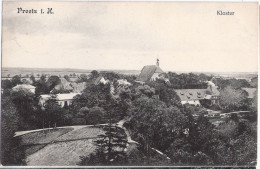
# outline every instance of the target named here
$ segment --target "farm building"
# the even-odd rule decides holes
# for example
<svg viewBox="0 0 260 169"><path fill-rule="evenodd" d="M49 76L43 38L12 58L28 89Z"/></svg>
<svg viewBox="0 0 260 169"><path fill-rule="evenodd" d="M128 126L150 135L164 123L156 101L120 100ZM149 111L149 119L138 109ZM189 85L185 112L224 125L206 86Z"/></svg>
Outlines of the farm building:
<svg viewBox="0 0 260 169"><path fill-rule="evenodd" d="M257 93L257 89L255 88L242 88L242 90L246 91L248 94L248 99L253 99Z"/></svg>
<svg viewBox="0 0 260 169"><path fill-rule="evenodd" d="M181 99L181 103L183 104L187 104L200 105L200 100L205 99L205 98L207 95L206 93L207 89L176 89L175 91L180 98Z"/></svg>
<svg viewBox="0 0 260 169"><path fill-rule="evenodd" d="M55 86L50 92L53 93L56 91L59 91L57 92L62 91L67 91L72 92L73 89L70 82L69 83L66 79L62 78L60 79L60 83Z"/></svg>
<svg viewBox="0 0 260 169"><path fill-rule="evenodd" d="M97 85L101 83L106 84L110 82L110 81L105 79L104 77L100 76L95 80L94 84Z"/></svg>
<svg viewBox="0 0 260 169"><path fill-rule="evenodd" d="M52 98L56 100L59 106L60 105L61 107L65 107L63 106L67 105L69 106L72 102L74 97L81 94L82 93L66 93L62 94L55 94L57 95L48 94L40 95L39 104L43 109L45 105L47 100L51 99Z"/></svg>
<svg viewBox="0 0 260 169"><path fill-rule="evenodd" d="M185 103L196 105L200 105L200 100L205 100L203 99L210 100L212 104L218 104L219 102L219 94L220 94L217 88L217 86L213 86L209 85L207 89L176 89L175 91L180 98L182 104L187 104Z"/></svg>

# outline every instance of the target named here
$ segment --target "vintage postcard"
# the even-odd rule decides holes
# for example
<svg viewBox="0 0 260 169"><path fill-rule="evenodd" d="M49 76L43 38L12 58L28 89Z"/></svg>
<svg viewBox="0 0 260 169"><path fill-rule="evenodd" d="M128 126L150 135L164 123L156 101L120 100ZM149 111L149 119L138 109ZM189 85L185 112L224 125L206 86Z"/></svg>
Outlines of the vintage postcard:
<svg viewBox="0 0 260 169"><path fill-rule="evenodd" d="M2 5L2 58L1 83L1 164L5 166L150 166L229 166L256 167L257 161L257 125L258 57L258 29L259 25L258 3L226 2L93 2L9 1L4 1Z"/></svg>

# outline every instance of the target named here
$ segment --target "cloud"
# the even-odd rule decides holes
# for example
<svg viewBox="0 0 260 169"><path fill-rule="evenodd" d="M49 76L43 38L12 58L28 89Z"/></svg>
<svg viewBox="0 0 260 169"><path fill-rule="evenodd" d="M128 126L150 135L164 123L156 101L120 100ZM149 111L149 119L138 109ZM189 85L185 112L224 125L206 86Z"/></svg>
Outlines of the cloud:
<svg viewBox="0 0 260 169"><path fill-rule="evenodd" d="M257 71L257 63L257 4L253 3L227 3L223 5L219 3L180 3L116 2L4 2L3 7L3 63L8 66L31 67L62 67L96 69L102 68L117 69L138 69L147 64L153 64L158 56L166 70L196 71ZM17 14L17 6L26 9L42 9L53 8L54 15L30 14ZM216 9L231 9L237 11L237 15L233 17L220 17L216 15ZM241 66L241 62L246 63Z"/></svg>

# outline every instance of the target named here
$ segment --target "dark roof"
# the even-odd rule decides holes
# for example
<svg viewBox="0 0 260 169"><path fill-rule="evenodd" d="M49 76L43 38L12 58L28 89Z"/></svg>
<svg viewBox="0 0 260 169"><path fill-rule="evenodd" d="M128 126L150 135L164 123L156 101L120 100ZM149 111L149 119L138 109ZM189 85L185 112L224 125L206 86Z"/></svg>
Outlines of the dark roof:
<svg viewBox="0 0 260 169"><path fill-rule="evenodd" d="M219 96L220 94L220 93L217 86L209 86L208 89L210 91L211 95L215 96Z"/></svg>
<svg viewBox="0 0 260 169"><path fill-rule="evenodd" d="M71 83L66 80L65 78L61 78L60 81L60 83L54 87L54 89L59 91L60 90L64 89L65 90L73 90L72 86L71 88Z"/></svg>
<svg viewBox="0 0 260 169"><path fill-rule="evenodd" d="M101 82L99 81L104 77L100 76L99 77L95 79L94 84L97 85Z"/></svg>
<svg viewBox="0 0 260 169"><path fill-rule="evenodd" d="M164 73L161 68L155 65L147 65L149 66L144 66L143 69L142 69L140 74L136 80L136 81L140 81L145 82L149 80L150 80L150 79L154 73Z"/></svg>
<svg viewBox="0 0 260 169"><path fill-rule="evenodd" d="M186 101L199 100L204 99L204 98L206 94L207 89L175 89L175 91L178 95L180 97L181 101Z"/></svg>
<svg viewBox="0 0 260 169"><path fill-rule="evenodd" d="M256 94L257 91L256 88L241 88L244 90L248 93L248 97L249 99L253 99Z"/></svg>

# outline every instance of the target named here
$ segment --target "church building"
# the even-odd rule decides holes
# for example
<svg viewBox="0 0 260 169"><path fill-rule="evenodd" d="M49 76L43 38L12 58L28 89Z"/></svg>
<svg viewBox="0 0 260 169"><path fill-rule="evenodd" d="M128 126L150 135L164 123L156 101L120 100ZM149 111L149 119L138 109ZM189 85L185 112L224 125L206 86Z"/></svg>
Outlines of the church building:
<svg viewBox="0 0 260 169"><path fill-rule="evenodd" d="M136 82L144 84L143 83L150 81L155 81L157 79L161 79L159 78L165 79L166 75L166 74L159 66L159 59L157 59L156 65L150 65L144 66L142 70L141 71L140 75L137 77Z"/></svg>

